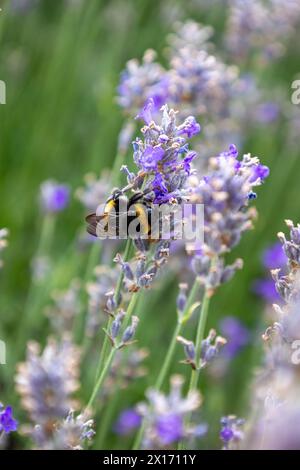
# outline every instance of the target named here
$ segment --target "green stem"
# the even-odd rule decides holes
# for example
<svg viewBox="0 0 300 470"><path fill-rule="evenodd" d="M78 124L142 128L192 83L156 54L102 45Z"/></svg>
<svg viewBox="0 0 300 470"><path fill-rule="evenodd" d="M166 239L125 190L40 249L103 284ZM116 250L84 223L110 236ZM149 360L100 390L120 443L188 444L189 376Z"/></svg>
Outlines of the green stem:
<svg viewBox="0 0 300 470"><path fill-rule="evenodd" d="M107 335L105 335L104 341L102 347L98 364L96 374L96 378L98 377L102 367L104 361L107 354L107 349L109 345L109 339ZM123 271L121 270L115 291L114 297L116 302L119 297L121 292L124 275ZM131 239L127 239L126 245L123 258L124 258L125 263L129 259L132 245L132 243ZM111 324L113 320L112 317L109 317L108 322L106 328L108 332L110 329Z"/></svg>
<svg viewBox="0 0 300 470"><path fill-rule="evenodd" d="M188 395L193 391L197 390L200 372L201 345L204 338L204 334L207 321L210 299L208 295L207 291L205 291L203 296L202 305L199 318L197 329L195 345L196 357L195 361L197 366L196 370L192 370L189 384ZM185 426L187 426L191 419L191 413L185 418ZM185 448L184 442L180 442L178 446L178 450L184 450Z"/></svg>
<svg viewBox="0 0 300 470"><path fill-rule="evenodd" d="M177 324L173 333L172 339L170 344L161 369L157 380L155 386L156 390L160 390L163 385L171 364L174 354L176 346L176 341L177 337L180 333L183 325L183 323L179 318L185 318L194 302L199 289L199 282L197 278L196 278L193 285L188 297L184 310L181 315L178 319Z"/></svg>
<svg viewBox="0 0 300 470"><path fill-rule="evenodd" d="M116 353L118 349L117 347L113 347L106 360L105 357L107 355L101 352L98 367L99 374L97 376L95 385L90 399L86 408L86 410L90 409L105 379L113 360ZM124 322L124 328L126 328L126 324L128 324L130 318L136 305L140 291L138 293L133 295L130 302L126 312L126 318ZM102 368L102 364L105 360L105 362ZM104 349L104 344L103 347Z"/></svg>
<svg viewBox="0 0 300 470"><path fill-rule="evenodd" d="M193 285L188 297L184 310L178 320L172 336L172 338L169 347L159 374L155 384L155 389L160 390L163 385L167 375L170 368L171 363L173 359L176 348L176 340L181 331L182 327L184 323L179 319L181 318L185 318L187 315L196 298L199 288L199 282L197 278L196 278ZM139 450L140 446L144 434L146 422L143 420L140 427L133 445L133 450Z"/></svg>
<svg viewBox="0 0 300 470"><path fill-rule="evenodd" d="M201 348L202 342L204 338L204 334L207 321L209 307L210 299L206 290L204 293L198 324L195 344L196 358L197 369L192 371L191 378L191 382L189 391L195 390L197 388L200 371L199 365L201 353Z"/></svg>
<svg viewBox="0 0 300 470"><path fill-rule="evenodd" d="M181 322L177 322L176 328L174 330L172 338L164 361L157 379L155 385L155 389L160 390L162 387L165 380L167 374L170 368L170 365L173 358L176 346L177 341L177 337L180 333L182 327L182 323Z"/></svg>
<svg viewBox="0 0 300 470"><path fill-rule="evenodd" d="M113 360L117 350L116 348L112 348L99 377L97 380L93 390L90 398L86 407L86 414L91 409L95 399L106 377Z"/></svg>

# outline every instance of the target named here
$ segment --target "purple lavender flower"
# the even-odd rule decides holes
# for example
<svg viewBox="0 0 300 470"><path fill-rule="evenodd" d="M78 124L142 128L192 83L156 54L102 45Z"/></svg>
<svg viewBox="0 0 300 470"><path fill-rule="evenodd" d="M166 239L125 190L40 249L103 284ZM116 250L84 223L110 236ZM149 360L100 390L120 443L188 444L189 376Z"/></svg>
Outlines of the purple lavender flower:
<svg viewBox="0 0 300 470"><path fill-rule="evenodd" d="M125 435L129 434L134 430L140 426L141 422L141 415L133 408L130 408L123 410L119 416L117 421L114 427L115 432L120 435Z"/></svg>
<svg viewBox="0 0 300 470"><path fill-rule="evenodd" d="M229 427L225 426L221 429L220 433L220 437L222 441L226 443L230 442L233 438L234 437L234 433L232 429Z"/></svg>
<svg viewBox="0 0 300 470"><path fill-rule="evenodd" d="M287 259L282 247L281 243L277 242L264 250L262 257L262 262L264 267L268 270L277 268L282 269L286 265ZM259 296L263 298L267 303L276 303L280 301L280 297L275 288L274 282L271 278L265 277L266 278L257 279L254 283L252 288L255 293Z"/></svg>
<svg viewBox="0 0 300 470"><path fill-rule="evenodd" d="M223 354L230 358L234 357L249 341L249 331L237 318L230 316L224 318L221 322L221 330L222 334L226 337L227 343L223 349Z"/></svg>
<svg viewBox="0 0 300 470"><path fill-rule="evenodd" d="M32 342L28 343L26 362L19 364L16 379L16 386L17 390L21 396L21 400L23 407L28 413L33 423L38 425L42 428L43 432L50 436L55 430L55 423L65 417L70 409L76 409L78 405L76 401L72 398L72 394L79 388L78 375L79 377L79 359L80 353L78 348L74 346L67 335L60 343L50 339L41 353L39 344Z"/></svg>
<svg viewBox="0 0 300 470"><path fill-rule="evenodd" d="M161 442L165 445L169 445L173 443L181 440L184 436L184 430L183 421L181 416L176 414L171 414L167 415L163 415L157 419L156 424L156 430L159 438Z"/></svg>
<svg viewBox="0 0 300 470"><path fill-rule="evenodd" d="M287 261L287 259L280 242L275 243L264 250L262 257L263 266L268 270L273 269L280 268L284 267Z"/></svg>
<svg viewBox="0 0 300 470"><path fill-rule="evenodd" d="M221 425L220 438L224 445L223 449L234 449L238 448L239 443L243 440L244 436L242 429L243 423L244 425L244 420L232 415L221 418Z"/></svg>
<svg viewBox="0 0 300 470"><path fill-rule="evenodd" d="M166 104L162 109L162 116L161 123L157 124L152 120L151 111L153 102L150 99L147 109L142 114L143 119L146 121L147 125L142 128L143 140L137 139L133 142L134 156L134 160L139 169L147 174L147 181L146 190L151 190L155 193L154 203L168 202L171 198L180 200L182 192L185 192L184 185L188 176L191 172L191 166L192 162L196 156L196 152L189 152L188 145L188 139L200 131L200 126L192 116L188 117L182 124L177 125L176 120L176 114L174 110L169 110Z"/></svg>
<svg viewBox="0 0 300 470"><path fill-rule="evenodd" d="M69 203L70 193L69 187L66 185L57 183L53 180L47 180L41 184L40 191L40 195L42 207L46 212L53 212L51 213L59 212L65 209Z"/></svg>
<svg viewBox="0 0 300 470"><path fill-rule="evenodd" d="M189 139L195 135L196 135L200 132L201 128L200 124L196 121L195 117L191 116L189 116L179 128L178 135L185 134L186 134Z"/></svg>
<svg viewBox="0 0 300 470"><path fill-rule="evenodd" d="M210 159L209 172L207 176L199 181L194 176L192 182L193 202L204 204L205 238L205 252L215 253L217 255L223 254L237 245L243 232L251 227L251 220L255 217L255 213L253 209L246 209L249 203L249 194L253 192L253 188L261 184L266 176L267 172L260 163L258 157L253 157L249 154L244 155L241 160L237 160L237 149L231 145L228 151L221 153L216 157Z"/></svg>
<svg viewBox="0 0 300 470"><path fill-rule="evenodd" d="M246 59L255 52L256 61L258 56L265 61L269 61L282 55L285 49L284 44L295 30L300 14L300 6L298 1L290 0L283 2L279 0L270 0L266 2L263 0L231 0L229 10L226 41L230 52L232 53L235 59Z"/></svg>
<svg viewBox="0 0 300 470"><path fill-rule="evenodd" d="M94 421L84 414L81 414L76 416L74 411L70 410L65 419L62 420L56 423L53 429L46 429L38 423L33 429L32 436L39 450L82 450L84 444L88 443L93 439L95 432L93 429Z"/></svg>
<svg viewBox="0 0 300 470"><path fill-rule="evenodd" d="M142 403L138 405L138 409L145 420L145 433L144 437L143 448L163 448L189 436L194 435L196 429L192 429L184 425L185 416L188 415L200 405L200 394L196 391L192 391L185 397L182 396L182 390L183 381L180 376L173 376L171 379L171 387L170 392L167 396L161 392L154 389L149 390L146 395L148 399L148 403Z"/></svg>
<svg viewBox="0 0 300 470"><path fill-rule="evenodd" d="M145 149L143 153L140 158L140 164L143 168L146 171L150 171L159 169L158 168L159 162L161 162L165 152L163 148L157 146L155 147L154 147L150 145L145 148Z"/></svg>
<svg viewBox="0 0 300 470"><path fill-rule="evenodd" d="M253 172L251 178L250 177L250 182L254 182L258 180L262 181L268 177L270 172L268 167L264 165L258 164L253 168Z"/></svg>
<svg viewBox="0 0 300 470"><path fill-rule="evenodd" d="M276 290L274 283L274 281L270 278L263 278L261 279L257 279L253 284L252 289L254 293L255 293L263 299L268 303L273 303L278 302L280 301L280 297Z"/></svg>
<svg viewBox="0 0 300 470"><path fill-rule="evenodd" d="M230 144L229 148L230 149L219 154L220 157L230 157L237 158L238 156L238 151L237 147L233 144Z"/></svg>
<svg viewBox="0 0 300 470"><path fill-rule="evenodd" d="M128 112L133 116L139 113L148 125L152 118L148 111L149 98L152 100L151 110L154 112L158 111L163 104L167 102L167 90L168 78L163 67L155 61L156 54L152 49L145 52L141 63L134 59L127 62L125 71L122 73L120 83L118 89L118 103Z"/></svg>
<svg viewBox="0 0 300 470"><path fill-rule="evenodd" d="M3 432L7 434L8 434L17 430L18 426L18 422L13 418L13 411L11 406L8 406L4 408L2 404L0 402L0 434Z"/></svg>

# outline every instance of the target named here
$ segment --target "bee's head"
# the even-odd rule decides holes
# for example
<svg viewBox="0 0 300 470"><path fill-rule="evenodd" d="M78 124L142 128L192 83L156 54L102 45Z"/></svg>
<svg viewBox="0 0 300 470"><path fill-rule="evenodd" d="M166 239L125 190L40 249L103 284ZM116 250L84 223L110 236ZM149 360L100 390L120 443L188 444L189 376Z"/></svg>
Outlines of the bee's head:
<svg viewBox="0 0 300 470"><path fill-rule="evenodd" d="M128 203L128 199L124 192L118 188L116 188L112 191L112 195L109 198L107 202L112 201L116 202L117 200L120 205L120 203L122 204L123 202L124 205Z"/></svg>

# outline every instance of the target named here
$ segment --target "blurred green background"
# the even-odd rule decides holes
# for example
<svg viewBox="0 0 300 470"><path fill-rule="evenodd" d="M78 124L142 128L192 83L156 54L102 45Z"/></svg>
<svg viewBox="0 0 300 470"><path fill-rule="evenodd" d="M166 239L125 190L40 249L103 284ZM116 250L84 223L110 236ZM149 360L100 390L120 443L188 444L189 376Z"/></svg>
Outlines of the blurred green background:
<svg viewBox="0 0 300 470"><path fill-rule="evenodd" d="M73 1L43 0L35 2L23 2L28 5L22 9L13 8L18 2L1 2L0 25L1 44L0 53L0 79L6 82L6 104L0 106L0 226L10 228L9 245L4 257L5 266L0 275L0 337L8 342L8 365L0 368L2 393L10 395L13 384L13 366L9 358L10 350L14 345L16 327L22 315L30 281L30 261L36 249L41 225L41 215L38 201L39 185L45 179L53 178L69 184L74 192L82 183L83 177L89 171L100 173L103 168L112 166L116 151L118 134L123 121L122 113L115 101L116 89L121 71L127 60L134 57L141 58L145 49L152 48L161 52L179 10L181 19L190 18L215 27L214 42L222 49L222 33L226 19L226 8L214 1L210 9L201 8L201 2L191 1L154 2L150 0L99 0ZM259 126L249 129L244 150L259 156L264 164L270 166L271 176L259 192L257 203L259 214L255 229L247 234L232 256L244 258L245 267L228 285L222 287L213 302L210 312L209 326L217 326L223 315L234 315L242 319L253 333L251 343L232 364L224 378L219 382L206 374L202 387L205 403L202 418L212 423L211 434L215 436L220 414L235 413L242 415L246 413L253 366L259 364L260 348L260 335L263 330L263 303L250 291L253 280L262 274L260 258L263 249L275 241L277 232L284 229L284 219L289 218L299 221L299 189L300 149L288 145L288 120L282 119L267 129ZM145 387L159 368L169 340L175 320L174 308L177 292L177 281L173 280L168 287L168 294L150 296L141 329L143 333L143 346L151 347L151 355L148 361L149 375L124 397L124 402L119 405L121 409L139 400ZM63 258L79 228L84 226L84 211L74 197L70 207L58 217L52 252L53 259L60 260L60 267L51 279L54 287L66 287L73 276L83 272L86 254L73 254L73 261ZM256 75L261 86L271 94L283 93L289 101L291 83L300 70L298 45L300 33L288 46L284 56L267 67L256 66L254 58L250 71ZM175 361L173 371L188 372ZM111 434L109 445L120 445ZM79 266L75 258L81 256Z"/></svg>

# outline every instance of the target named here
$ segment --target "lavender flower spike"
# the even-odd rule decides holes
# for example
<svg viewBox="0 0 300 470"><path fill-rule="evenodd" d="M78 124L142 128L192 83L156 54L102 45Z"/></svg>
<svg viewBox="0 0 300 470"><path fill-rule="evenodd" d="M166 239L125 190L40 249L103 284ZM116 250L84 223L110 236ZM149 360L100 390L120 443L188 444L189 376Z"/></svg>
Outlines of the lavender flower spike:
<svg viewBox="0 0 300 470"><path fill-rule="evenodd" d="M55 423L65 417L71 408L77 407L77 402L73 400L72 396L79 386L78 380L79 372L79 351L67 337L58 343L50 339L42 353L38 344L34 342L28 343L27 357L26 362L19 365L16 377L16 386L17 390L21 396L22 405L29 415L32 422L41 426L41 431L48 435L53 433L55 429Z"/></svg>

